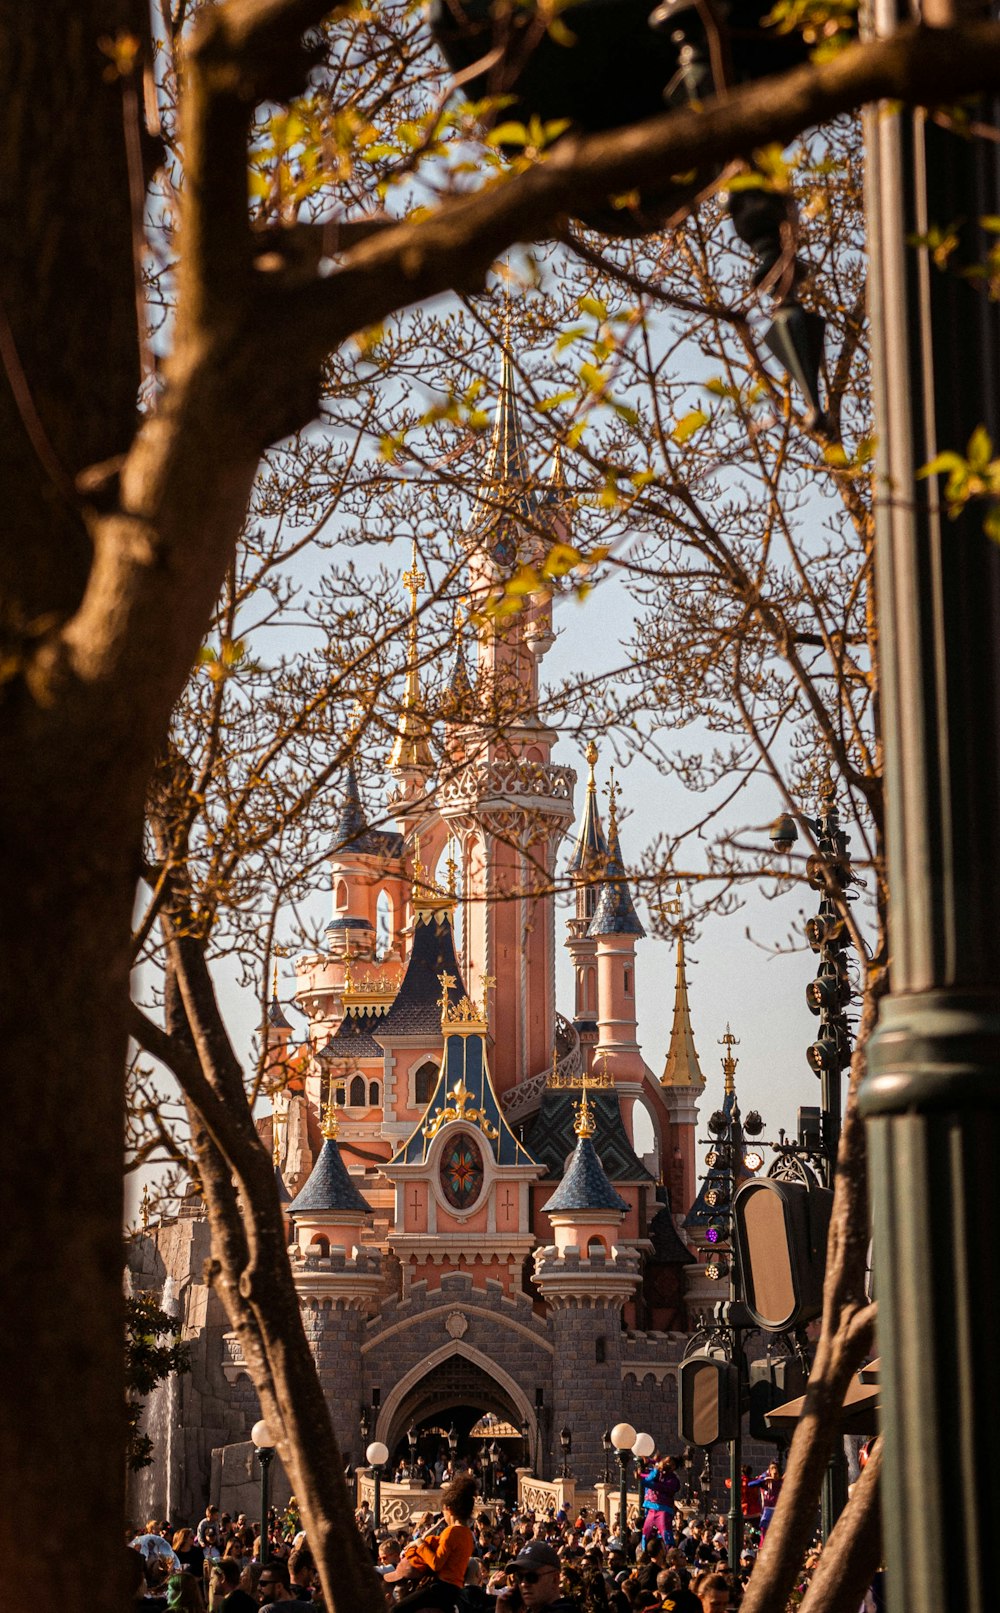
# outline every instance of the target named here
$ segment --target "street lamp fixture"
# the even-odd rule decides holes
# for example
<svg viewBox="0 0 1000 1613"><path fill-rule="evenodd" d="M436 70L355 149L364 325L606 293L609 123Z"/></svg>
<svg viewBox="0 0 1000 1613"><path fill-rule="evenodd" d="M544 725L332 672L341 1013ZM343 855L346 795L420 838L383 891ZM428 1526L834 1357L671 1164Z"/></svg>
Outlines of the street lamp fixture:
<svg viewBox="0 0 1000 1613"><path fill-rule="evenodd" d="M260 1482L260 1511L261 1515L260 1552L260 1562L262 1566L270 1561L269 1538L269 1469L276 1453L273 1438L265 1419L260 1419L254 1425L251 1431L251 1441L255 1447L261 1471Z"/></svg>
<svg viewBox="0 0 1000 1613"><path fill-rule="evenodd" d="M367 1446L366 1459L373 1471L374 1483L374 1526L377 1533L381 1526L381 1479L384 1466L389 1458L389 1449L382 1441L376 1441Z"/></svg>
<svg viewBox="0 0 1000 1613"><path fill-rule="evenodd" d="M457 1454L459 1438L456 1425L452 1423L448 1431L447 1438L449 1454L453 1464Z"/></svg>
<svg viewBox="0 0 1000 1613"><path fill-rule="evenodd" d="M409 1476L412 1480L416 1475L416 1465L417 1449L419 1436L415 1425L411 1425L407 1432L407 1438L410 1458L409 1465Z"/></svg>
<svg viewBox="0 0 1000 1613"><path fill-rule="evenodd" d="M604 1452L604 1470L603 1481L607 1486L610 1482L610 1467L611 1453L613 1448L610 1429L606 1429L603 1434L601 1441Z"/></svg>
<svg viewBox="0 0 1000 1613"><path fill-rule="evenodd" d="M562 1455L561 1477L566 1480L570 1475L569 1466L569 1458L572 1447L572 1435L569 1426L564 1426L560 1431L559 1438Z"/></svg>
<svg viewBox="0 0 1000 1613"><path fill-rule="evenodd" d="M522 1450L522 1457L524 1466L530 1468L531 1464L530 1441L531 1428L529 1420L525 1418L521 1422Z"/></svg>
<svg viewBox="0 0 1000 1613"><path fill-rule="evenodd" d="M368 1406L363 1403L360 1409L359 1422L362 1441L363 1444L367 1442L370 1431L370 1415Z"/></svg>
<svg viewBox="0 0 1000 1613"><path fill-rule="evenodd" d="M617 1425L611 1430L611 1443L617 1453L620 1468L619 1485L619 1534L624 1552L628 1553L630 1534L627 1518L627 1492L628 1466L632 1450L638 1437L637 1430L630 1424L625 1422Z"/></svg>

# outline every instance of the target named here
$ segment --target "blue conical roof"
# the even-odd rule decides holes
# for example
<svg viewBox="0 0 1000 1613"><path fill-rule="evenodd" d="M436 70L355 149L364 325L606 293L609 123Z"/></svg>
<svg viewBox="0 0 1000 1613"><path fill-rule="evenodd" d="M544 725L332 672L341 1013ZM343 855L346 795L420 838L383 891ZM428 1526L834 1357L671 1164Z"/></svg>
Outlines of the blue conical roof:
<svg viewBox="0 0 1000 1613"><path fill-rule="evenodd" d="M289 1207L289 1214L293 1216L311 1212L349 1212L365 1215L372 1213L372 1209L350 1178L335 1140L327 1137L310 1176L299 1194Z"/></svg>
<svg viewBox="0 0 1000 1613"><path fill-rule="evenodd" d="M593 764L591 760L584 813L568 866L569 874L588 873L593 875L604 870L608 862L609 848L601 823L597 803ZM596 746L587 753L596 760Z"/></svg>
<svg viewBox="0 0 1000 1613"><path fill-rule="evenodd" d="M620 933L643 937L645 933L634 907L622 857L616 821L612 819L606 869L594 915L586 933L592 937L604 934Z"/></svg>
<svg viewBox="0 0 1000 1613"><path fill-rule="evenodd" d="M601 1210L622 1213L628 1212L629 1205L616 1190L607 1176L590 1136L580 1136L561 1183L544 1207L544 1213Z"/></svg>

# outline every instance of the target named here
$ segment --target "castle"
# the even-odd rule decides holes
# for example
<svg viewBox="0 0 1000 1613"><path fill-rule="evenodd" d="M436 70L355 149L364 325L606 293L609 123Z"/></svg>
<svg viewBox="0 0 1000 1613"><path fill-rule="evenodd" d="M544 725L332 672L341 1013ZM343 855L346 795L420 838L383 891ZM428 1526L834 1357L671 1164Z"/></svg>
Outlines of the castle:
<svg viewBox="0 0 1000 1613"><path fill-rule="evenodd" d="M694 1157L699 1098L704 1087L688 1011L683 928L678 929L674 1019L662 1075L645 1063L637 1034L635 985L643 932L625 872L613 775L602 819L592 744L579 822L570 848L575 772L550 760L557 735L539 713L539 667L553 639L550 597L540 591L508 617L474 609L477 659L471 673L459 641L436 737L421 699L416 606L423 581L415 562L403 578L411 599L405 700L389 762L388 829L373 827L351 767L331 859L333 907L324 950L298 959L295 1004L308 1020L308 1036L297 1040L275 987L267 1032L273 1113L259 1123L272 1146L286 1213L295 1284L342 1450L359 1465L369 1438L405 1452L407 1432L451 1424L463 1435L485 1414L522 1433L526 1460L541 1477L559 1465L558 1431L571 1430L573 1469L589 1484L606 1461L601 1432L625 1419L676 1449L676 1371L693 1313L708 1310ZM192 1347L192 1373L170 1384L171 1403L150 1408L165 1431L157 1472L138 1481L151 1505L196 1517L209 1493L222 1500L234 1462L249 1476L247 1434L258 1414L255 1393L222 1309L201 1278L209 1231L195 1197L175 1217L133 1238L129 1262L135 1285L167 1293ZM564 536L565 491L558 467L541 495L528 487L510 363L506 358L483 491L467 538L468 586L475 608L513 564ZM569 877L574 905L565 938L576 982L572 1015L556 1011L556 883ZM641 1107L653 1125L653 1153L638 1157L634 1124Z"/></svg>

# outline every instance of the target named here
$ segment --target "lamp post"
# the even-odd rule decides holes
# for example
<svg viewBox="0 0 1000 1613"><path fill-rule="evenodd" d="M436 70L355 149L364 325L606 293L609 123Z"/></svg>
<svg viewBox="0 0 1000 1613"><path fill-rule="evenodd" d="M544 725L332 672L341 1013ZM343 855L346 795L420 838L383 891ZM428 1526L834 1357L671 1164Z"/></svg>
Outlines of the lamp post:
<svg viewBox="0 0 1000 1613"><path fill-rule="evenodd" d="M258 1460L260 1464L260 1511L261 1515L260 1562L262 1566L269 1562L270 1557L269 1542L269 1469L275 1455L274 1442L268 1426L264 1419L260 1419L254 1425L251 1431L251 1440L255 1447Z"/></svg>
<svg viewBox="0 0 1000 1613"><path fill-rule="evenodd" d="M604 1452L604 1466L603 1481L605 1485L610 1485L610 1469L611 1453L613 1448L610 1429L606 1429L603 1434L601 1442Z"/></svg>
<svg viewBox="0 0 1000 1613"><path fill-rule="evenodd" d="M627 1554L629 1547L630 1533L627 1520L627 1488L628 1466L632 1449L637 1438L637 1430L627 1422L616 1425L611 1431L611 1443L617 1453L620 1468L619 1485L619 1534L623 1549Z"/></svg>
<svg viewBox="0 0 1000 1613"><path fill-rule="evenodd" d="M419 1435L415 1425L411 1425L407 1432L407 1438L409 1449L409 1479L414 1480L416 1476L416 1460Z"/></svg>
<svg viewBox="0 0 1000 1613"><path fill-rule="evenodd" d="M990 459L1000 441L1000 391L996 379L1000 311L984 279L1000 197L994 147L896 102L866 110L868 235L877 451L875 561L880 694L884 724L890 990L881 1002L860 1094L869 1150L885 1452L881 1482L889 1604L894 1613L925 1613L945 1605L986 1608L995 1597L993 1544L1000 1505L1000 1469L991 1456L1000 1440L1000 1399L994 1391L999 1244L982 1232L1000 1220L998 1073L1000 1069L1000 861L993 850L1000 813L1000 547L983 531L986 504L972 497L949 519L938 478L918 479L919 470L945 451L974 459L973 436ZM911 15L900 0L879 0L869 11L871 33L890 37ZM943 274L933 263L933 231L950 219L955 242ZM968 107L969 119L993 125L998 111L993 94Z"/></svg>
<svg viewBox="0 0 1000 1613"><path fill-rule="evenodd" d="M655 1442L650 1434L643 1432L639 1432L632 1448L632 1454L636 1461L638 1500L640 1518L642 1513L646 1478L646 1474L639 1464L644 1463L652 1456L655 1450Z"/></svg>
<svg viewBox="0 0 1000 1613"><path fill-rule="evenodd" d="M456 1425L452 1423L449 1428L447 1436L447 1440L449 1452L449 1456L452 1469L452 1475L454 1478L454 1466L457 1455L458 1443L458 1433Z"/></svg>
<svg viewBox="0 0 1000 1613"><path fill-rule="evenodd" d="M363 1448L367 1443L370 1431L370 1415L368 1406L362 1402L359 1417L360 1434Z"/></svg>
<svg viewBox="0 0 1000 1613"><path fill-rule="evenodd" d="M682 1463L685 1473L685 1498L689 1503L693 1502L693 1490L692 1475L694 1463L694 1450L692 1446L686 1445L683 1452Z"/></svg>
<svg viewBox="0 0 1000 1613"><path fill-rule="evenodd" d="M521 1423L522 1449L522 1453L523 1465L530 1469L531 1465L530 1436L531 1431L529 1420L525 1417Z"/></svg>
<svg viewBox="0 0 1000 1613"><path fill-rule="evenodd" d="M376 1441L367 1446L366 1459L373 1471L374 1485L374 1525L377 1533L381 1524L381 1480L383 1468L389 1457L388 1447L382 1441Z"/></svg>
<svg viewBox="0 0 1000 1613"><path fill-rule="evenodd" d="M501 1448L495 1439L489 1447L492 1483L493 1499L497 1499L499 1489Z"/></svg>
<svg viewBox="0 0 1000 1613"><path fill-rule="evenodd" d="M565 1426L560 1430L559 1439L562 1456L561 1477L566 1480L570 1475L569 1462L572 1446L572 1435L569 1426Z"/></svg>

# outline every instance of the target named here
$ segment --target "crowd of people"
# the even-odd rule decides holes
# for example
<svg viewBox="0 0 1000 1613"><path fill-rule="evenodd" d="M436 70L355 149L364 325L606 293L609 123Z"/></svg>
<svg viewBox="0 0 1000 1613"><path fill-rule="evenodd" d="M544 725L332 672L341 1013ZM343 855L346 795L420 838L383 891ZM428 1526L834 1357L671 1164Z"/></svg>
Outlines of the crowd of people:
<svg viewBox="0 0 1000 1613"><path fill-rule="evenodd" d="M387 1613L520 1613L543 1608L549 1613L720 1613L737 1606L760 1544L759 1517L745 1520L745 1549L738 1564L728 1562L726 1517L702 1514L679 1498L679 1480L668 1457L646 1471L642 1528L616 1537L602 1513L587 1509L538 1512L499 1501L484 1503L477 1474L459 1470L442 1491L439 1511L415 1514L406 1527L379 1528L366 1500L354 1516L384 1588ZM256 1613L259 1608L323 1610L325 1605L316 1564L293 1501L281 1515L273 1510L268 1522L268 1548L262 1559L259 1524L209 1507L197 1526L171 1527L153 1520L128 1543L135 1607L150 1613ZM744 1479L745 1512L752 1512L757 1496L773 1505L774 1473Z"/></svg>

